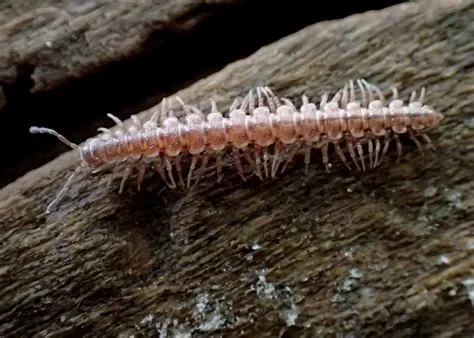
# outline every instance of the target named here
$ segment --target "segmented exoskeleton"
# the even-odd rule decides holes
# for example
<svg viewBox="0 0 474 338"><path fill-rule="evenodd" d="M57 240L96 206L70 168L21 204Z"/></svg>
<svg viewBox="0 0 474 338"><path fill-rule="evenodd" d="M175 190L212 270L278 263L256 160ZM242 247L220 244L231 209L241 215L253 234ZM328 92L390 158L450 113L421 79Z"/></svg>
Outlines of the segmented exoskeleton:
<svg viewBox="0 0 474 338"><path fill-rule="evenodd" d="M274 178L278 172L283 172L296 154L303 153L306 173L310 162L311 150L315 148L320 149L324 166L329 171L329 150L330 144L346 167L352 170L351 163L359 170L367 170L364 153L368 153L368 167L373 168L379 165L388 150L391 141L395 140L399 160L403 151L398 135L407 133L421 151L420 137L431 148L433 143L423 130L440 122L444 116L424 104L425 88L418 97L415 91L411 94L408 104L399 99L397 89L392 89L393 96L389 103L378 87L362 79L355 82L351 80L330 99L327 93L322 95L319 106L310 102L307 96L303 95L299 110L291 100L276 96L268 86L252 88L245 97L235 99L226 116L218 110L215 100L211 100L211 112L206 115L194 106L185 104L181 98L175 97L185 114L183 118L178 118L171 107L171 99L165 98L161 103L161 109L157 109L149 120L142 124L135 114L131 116L132 126L125 130L121 120L112 115L107 115L120 127L114 132L104 128L99 128L102 134L89 139L80 146L73 143L55 131L47 128L31 127L30 133L47 133L55 136L64 143L80 153L81 163L70 176L56 197L47 207L46 213L60 200L71 184L74 177L80 170L86 169L97 172L109 164L126 163L119 190L120 194L132 169L138 168L137 184L139 189L147 169L151 167L157 171L167 186L173 189L178 186L189 188L198 183L209 163L210 159L214 160L218 182L222 179L223 158L231 156L240 177L245 180L242 158L250 165L254 174L261 179ZM188 173L184 176L182 164L183 155L190 157Z"/></svg>

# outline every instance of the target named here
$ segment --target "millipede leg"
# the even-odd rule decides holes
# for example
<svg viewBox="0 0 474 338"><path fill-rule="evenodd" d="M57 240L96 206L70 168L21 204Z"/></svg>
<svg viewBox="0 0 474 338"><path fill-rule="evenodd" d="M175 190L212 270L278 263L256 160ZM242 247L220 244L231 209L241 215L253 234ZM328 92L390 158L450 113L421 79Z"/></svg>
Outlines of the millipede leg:
<svg viewBox="0 0 474 338"><path fill-rule="evenodd" d="M374 164L373 157L374 153L372 152L374 151L373 147L373 143L371 139L369 137L368 141L368 145L369 161L369 168L372 169L374 168Z"/></svg>
<svg viewBox="0 0 474 338"><path fill-rule="evenodd" d="M211 104L211 113L218 113L218 110L217 105L214 99L212 99L210 100Z"/></svg>
<svg viewBox="0 0 474 338"><path fill-rule="evenodd" d="M374 93L373 88L369 85L367 81L363 79L361 79L361 82L365 87L367 91L368 95L368 102L370 102L374 100Z"/></svg>
<svg viewBox="0 0 474 338"><path fill-rule="evenodd" d="M159 115L160 121L158 122L162 125L167 117L168 111L168 98L164 97L162 100L161 105L161 114Z"/></svg>
<svg viewBox="0 0 474 338"><path fill-rule="evenodd" d="M259 146L255 146L254 150L253 150L255 162L256 174L262 181L263 179L263 178L260 167L261 165L261 159L260 150L261 150Z"/></svg>
<svg viewBox="0 0 474 338"><path fill-rule="evenodd" d="M266 98L267 102L269 108L271 113L276 114L276 110L277 106L275 102L265 87L263 87L262 90L263 93Z"/></svg>
<svg viewBox="0 0 474 338"><path fill-rule="evenodd" d="M171 163L168 157L165 157L165 163L168 174L169 180L170 178L170 187L174 189L177 186L175 182L173 172L173 168Z"/></svg>
<svg viewBox="0 0 474 338"><path fill-rule="evenodd" d="M344 86L342 93L342 97L341 102L342 108L345 109L348 103L348 96L349 98L348 90L348 86L347 82Z"/></svg>
<svg viewBox="0 0 474 338"><path fill-rule="evenodd" d="M356 98L355 91L354 83L352 79L349 81L350 91L349 102L355 102Z"/></svg>
<svg viewBox="0 0 474 338"><path fill-rule="evenodd" d="M183 179L181 161L181 156L179 155L177 155L174 160L174 164L175 163L178 176L180 186L183 187L185 186L184 179Z"/></svg>
<svg viewBox="0 0 474 338"><path fill-rule="evenodd" d="M362 169L365 173L366 170L364 158L363 149L362 144L361 146L360 142L357 142L356 144L356 148L359 155L360 160L362 165Z"/></svg>
<svg viewBox="0 0 474 338"><path fill-rule="evenodd" d="M117 164L115 164L112 169L112 171L108 178L106 186L109 187L112 183L115 177Z"/></svg>
<svg viewBox="0 0 474 338"><path fill-rule="evenodd" d="M291 149L289 153L287 159L286 157L285 162L282 168L281 173L285 173L283 172L286 171L287 166L292 160L301 147L302 144L300 139L293 144L291 145Z"/></svg>
<svg viewBox="0 0 474 338"><path fill-rule="evenodd" d="M235 98L231 105L229 109L229 113L236 109L237 109L237 108L241 102L243 100L239 97L238 97L236 98Z"/></svg>
<svg viewBox="0 0 474 338"><path fill-rule="evenodd" d="M394 86L392 87L391 88L392 94L392 98L391 100L393 101L398 100L398 91L396 87Z"/></svg>
<svg viewBox="0 0 474 338"><path fill-rule="evenodd" d="M197 170L195 179L194 186L196 186L199 182L203 175L207 167L210 155L208 153L204 153L201 160L201 165L199 169Z"/></svg>
<svg viewBox="0 0 474 338"><path fill-rule="evenodd" d="M50 213L53 206L59 202L63 197L63 196L70 187L72 183L73 179L79 172L82 168L82 166L77 166L74 171L68 178L66 182L54 199L52 202L50 202L45 211L46 215Z"/></svg>
<svg viewBox="0 0 474 338"><path fill-rule="evenodd" d="M304 105L309 104L309 100L308 96L303 94L301 98L302 100L302 105Z"/></svg>
<svg viewBox="0 0 474 338"><path fill-rule="evenodd" d="M360 90L362 99L361 106L363 107L367 107L368 104L367 99L367 94L362 83L360 79L358 79L357 82L358 86Z"/></svg>
<svg viewBox="0 0 474 338"><path fill-rule="evenodd" d="M246 179L243 172L243 169L239 154L239 149L235 148L233 148L232 153L235 165L236 165L238 174L245 183Z"/></svg>
<svg viewBox="0 0 474 338"><path fill-rule="evenodd" d="M268 149L269 148L265 147L263 149L263 163L265 175L265 178L269 178L268 160L269 155L268 153Z"/></svg>
<svg viewBox="0 0 474 338"><path fill-rule="evenodd" d="M256 164L254 160L250 154L250 151L246 151L248 150L248 148L243 150L243 155L244 157L251 167L254 173L256 173Z"/></svg>
<svg viewBox="0 0 474 338"><path fill-rule="evenodd" d="M175 100L181 105L181 107L187 116L188 115L191 113L190 109L179 96L175 96Z"/></svg>
<svg viewBox="0 0 474 338"><path fill-rule="evenodd" d="M272 178L276 177L277 172L280 164L283 150L283 143L282 145L281 141L277 140L274 145L275 152L273 158L271 172L271 176Z"/></svg>
<svg viewBox="0 0 474 338"><path fill-rule="evenodd" d="M222 154L221 152L217 152L216 157L216 172L217 178L216 178L218 183L221 182L222 178Z"/></svg>
<svg viewBox="0 0 474 338"><path fill-rule="evenodd" d="M376 167L378 163L379 155L381 149L381 145L380 140L378 137L375 141L375 153L374 168Z"/></svg>
<svg viewBox="0 0 474 338"><path fill-rule="evenodd" d="M123 128L123 123L119 118L114 115L110 113L109 113L106 115L116 123L116 125L118 125L122 130Z"/></svg>
<svg viewBox="0 0 474 338"><path fill-rule="evenodd" d="M109 137L113 137L113 134L110 129L102 127L101 127L97 128L98 133L99 132L102 132L104 134L103 137L106 141L107 140L107 136Z"/></svg>
<svg viewBox="0 0 474 338"><path fill-rule="evenodd" d="M122 176L122 178L119 189L119 194L121 194L122 193L126 182L130 174L131 170L131 164L127 164L127 165L124 170L124 172Z"/></svg>
<svg viewBox="0 0 474 338"><path fill-rule="evenodd" d="M424 157L424 152L422 148L421 144L416 137L415 133L410 129L408 129L410 139L414 142L418 149L422 157L423 155Z"/></svg>
<svg viewBox="0 0 474 338"><path fill-rule="evenodd" d="M160 118L161 112L160 110L156 108L149 120L146 122L150 122L144 124L148 126L156 125L156 124Z"/></svg>
<svg viewBox="0 0 474 338"><path fill-rule="evenodd" d="M246 111L248 107L249 103L249 99L250 91L242 100L240 105L240 109L244 111Z"/></svg>
<svg viewBox="0 0 474 338"><path fill-rule="evenodd" d="M142 127L142 125L139 119L136 115L131 115L130 117L132 121L134 126L139 129L143 128Z"/></svg>
<svg viewBox="0 0 474 338"><path fill-rule="evenodd" d="M355 141L353 139L349 139L347 142L347 146L349 154L358 171L362 170L361 169L357 161L356 156L354 149L354 145Z"/></svg>
<svg viewBox="0 0 474 338"><path fill-rule="evenodd" d="M144 179L145 174L146 170L145 166L143 164L138 167L137 184L137 191L140 191L141 189L141 185Z"/></svg>
<svg viewBox="0 0 474 338"><path fill-rule="evenodd" d="M342 94L342 89L341 89L339 90L338 90L331 100L331 102L335 102L337 103L340 99L342 95L341 92Z"/></svg>
<svg viewBox="0 0 474 338"><path fill-rule="evenodd" d="M436 150L435 146L434 146L432 141L428 135L425 133L421 132L420 131L419 136L423 138L426 143L427 148L431 149L432 151L436 151Z"/></svg>
<svg viewBox="0 0 474 338"><path fill-rule="evenodd" d="M262 94L263 88L259 86L259 87L256 88L257 94L257 101L258 107L263 107L264 105L264 100Z"/></svg>
<svg viewBox="0 0 474 338"><path fill-rule="evenodd" d="M322 95L320 105L320 110L325 110L325 107L328 101L328 95L325 91Z"/></svg>
<svg viewBox="0 0 474 338"><path fill-rule="evenodd" d="M308 175L310 160L311 162L311 152L312 148L311 144L305 143L304 148L304 159L305 167L304 171L305 175Z"/></svg>
<svg viewBox="0 0 474 338"><path fill-rule="evenodd" d="M329 174L329 165L328 148L328 142L326 141L325 140L321 148L322 158L323 163L325 167L327 173L328 172Z"/></svg>
<svg viewBox="0 0 474 338"><path fill-rule="evenodd" d="M253 94L253 89L254 88L250 89L248 94L249 100L249 111L251 114L254 110L255 108L255 98Z"/></svg>
<svg viewBox="0 0 474 338"><path fill-rule="evenodd" d="M156 161L154 167L157 171L164 182L169 188L173 189L174 187L169 183L164 170L163 167L163 163L161 158L157 156Z"/></svg>
<svg viewBox="0 0 474 338"><path fill-rule="evenodd" d="M396 142L397 152L397 158L396 163L399 164L402 156L402 145L400 141L399 135L395 133L394 132L394 137Z"/></svg>
<svg viewBox="0 0 474 338"><path fill-rule="evenodd" d="M418 102L421 104L419 105L423 105L424 100L425 98L425 94L426 90L425 87L422 87L420 95Z"/></svg>
<svg viewBox="0 0 474 338"><path fill-rule="evenodd" d="M377 95L379 100L383 103L381 104L384 105L385 103L385 98L381 90L375 85L368 82L364 79L361 79L362 82L366 87L369 90L370 96L369 100L372 101L373 99L373 95Z"/></svg>
<svg viewBox="0 0 474 338"><path fill-rule="evenodd" d="M199 158L197 154L196 156L195 153L192 157L190 166L187 177L187 182L186 187L189 189L191 185L192 176L196 166L197 162Z"/></svg>
<svg viewBox="0 0 474 338"><path fill-rule="evenodd" d="M346 157L343 152L339 144L339 141L335 141L333 142L336 152L336 153L341 160L348 169L350 171L352 171L352 169L349 164Z"/></svg>
<svg viewBox="0 0 474 338"><path fill-rule="evenodd" d="M381 158L380 156L379 166L382 162L384 157L388 150L391 139L389 134L387 133L384 138L384 145L382 151Z"/></svg>
<svg viewBox="0 0 474 338"><path fill-rule="evenodd" d="M298 110L292 101L287 98L281 98L281 99L284 103L286 105L290 106L294 111L298 111Z"/></svg>
<svg viewBox="0 0 474 338"><path fill-rule="evenodd" d="M281 104L278 98L268 86L263 87L268 94L273 100L274 101L274 105L277 107L281 106ZM275 110L276 112L276 109Z"/></svg>

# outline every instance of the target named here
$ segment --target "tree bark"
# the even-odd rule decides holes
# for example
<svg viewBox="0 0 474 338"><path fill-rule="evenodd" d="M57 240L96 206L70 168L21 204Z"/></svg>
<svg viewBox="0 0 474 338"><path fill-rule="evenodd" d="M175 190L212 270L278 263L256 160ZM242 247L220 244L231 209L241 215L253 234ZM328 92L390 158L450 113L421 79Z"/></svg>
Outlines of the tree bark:
<svg viewBox="0 0 474 338"><path fill-rule="evenodd" d="M315 24L270 45L177 93L186 102L209 107L209 98L215 99L221 111L254 86L266 83L277 95L294 99L298 106L303 93L316 102L323 91L335 92L348 80L363 77L389 93L394 84L405 99L411 91L427 87L427 103L447 116L430 134L438 150L435 157L421 157L415 147L406 142L402 164L397 165L391 157L379 168L361 175L336 164L328 175L316 157L306 177L302 166L296 164L276 180L261 182L254 178L245 183L230 169L220 184L210 179L188 193L165 189L157 174L147 178L142 192L136 192L132 181L122 195L117 194L117 181L107 188L108 175L89 176L82 172L66 197L51 215L41 215L78 163L77 153L69 152L0 190L0 291L0 332L2 336L62 335L115 336L170 334L244 336L466 336L473 333L474 233L473 229L474 105L474 5L472 1L426 0ZM150 116L153 108L139 114L143 120Z"/></svg>
<svg viewBox="0 0 474 338"><path fill-rule="evenodd" d="M191 30L207 16L212 14L212 3L185 0L175 1L138 1L132 4L126 1L114 2L66 2L59 0L54 0L47 6L42 3L22 3L6 1L1 6L3 25L0 26L0 38L2 42L2 54L0 54L0 82L9 82L17 81L22 68L31 65L32 92L50 90L74 78L80 78L97 71L110 62L119 60L124 56L137 55L142 52L147 39L152 31L170 31L178 29L183 33L187 30ZM239 1L230 1L225 5L230 5ZM104 47L99 54L98 45Z"/></svg>
<svg viewBox="0 0 474 338"><path fill-rule="evenodd" d="M46 124L60 129L76 141L95 135L97 126L112 122L106 116L109 112L125 120L132 113L150 108L161 101L162 97L175 92L237 60L246 57L262 46L315 22L342 17L369 9L379 9L398 1L392 0L351 3L317 12L311 11L312 2L299 1L289 6L284 2L234 0L230 1L143 0L135 1L78 1L60 0L20 2L16 0L5 0L0 3L0 112L2 124L9 126L0 135L0 145L20 137L25 141L14 148L4 147L4 164L0 169L0 188L29 171L48 162L60 154L61 149L50 137L39 140L27 132L31 124Z"/></svg>
<svg viewBox="0 0 474 338"><path fill-rule="evenodd" d="M212 30L219 20L241 11L242 1L211 2L197 1L75 1L56 0L45 2L22 2L10 0L0 3L0 84L4 94L0 102L2 122L10 127L0 135L0 143L4 143L21 135L27 146L20 144L14 149L5 147L5 166L0 167L0 187L4 186L28 171L51 160L60 153L60 149L50 140L35 142L27 132L29 125L40 123L59 126L74 139L87 138L95 133L97 124L104 124L104 118L108 112L123 117L130 115L130 111L138 111L148 108L158 102L167 90L172 92L185 85L185 79L189 81L189 73L209 72L203 62L186 63L183 67L168 67L172 60L178 62L194 48L193 42L202 43L203 31ZM150 92L156 95L155 99L150 99Z"/></svg>

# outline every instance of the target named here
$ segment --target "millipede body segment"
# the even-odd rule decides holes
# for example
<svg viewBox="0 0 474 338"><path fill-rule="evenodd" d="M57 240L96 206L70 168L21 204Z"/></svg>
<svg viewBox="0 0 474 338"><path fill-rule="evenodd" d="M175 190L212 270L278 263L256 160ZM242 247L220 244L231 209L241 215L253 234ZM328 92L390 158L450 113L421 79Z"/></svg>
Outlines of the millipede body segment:
<svg viewBox="0 0 474 338"><path fill-rule="evenodd" d="M423 104L425 93L424 87L418 96L413 91L407 104L400 100L396 89L392 88L392 99L388 102L379 88L363 79L355 80L351 80L330 99L327 93L323 93L318 107L304 95L299 110L291 100L277 96L266 86L252 88L244 98L236 98L225 115L219 111L215 102L211 99L211 112L206 115L196 107L183 102L179 97L174 97L186 114L181 119L177 117L170 105L170 99L165 98L149 120L142 124L135 114L131 116L132 126L126 129L121 120L112 115L107 115L120 127L114 132L105 128L99 128L101 135L89 139L80 145L74 144L52 129L36 127L30 127L30 133L49 133L80 153L81 162L56 197L47 207L47 214L57 204L71 184L75 175L84 168L95 173L110 165L125 164L119 191L121 192L132 169L138 169L137 184L139 189L147 169L152 168L157 171L167 186L173 189L179 186L189 188L198 183L212 159L219 182L222 178L222 168L225 161L231 159L240 177L246 181L242 161L248 163L253 173L262 180L276 177L278 172L283 172L298 152L304 154L305 174L308 169L312 148L320 149L324 166L328 172L330 147L350 171L353 167L363 171L377 167L387 152L391 141L395 142L399 161L403 149L398 135L407 133L421 151L421 139L429 148L433 148L431 140L423 130L439 123L444 118L442 114ZM183 155L190 158L187 174L182 170Z"/></svg>

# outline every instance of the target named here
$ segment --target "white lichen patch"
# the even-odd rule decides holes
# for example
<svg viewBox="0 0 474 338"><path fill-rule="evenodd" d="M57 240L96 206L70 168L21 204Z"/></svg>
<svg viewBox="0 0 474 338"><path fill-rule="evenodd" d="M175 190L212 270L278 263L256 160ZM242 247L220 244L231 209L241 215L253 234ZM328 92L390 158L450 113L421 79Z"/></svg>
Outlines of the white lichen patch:
<svg viewBox="0 0 474 338"><path fill-rule="evenodd" d="M163 338L173 337L174 338L182 338L193 337L199 332L211 333L217 330L228 327L234 322L234 317L230 310L232 305L222 299L215 299L210 293L204 292L197 295L194 301L194 305L190 310L190 316L178 319L179 318L165 317L160 319L158 315L150 314L147 315L135 326L138 331L154 329L158 337Z"/></svg>
<svg viewBox="0 0 474 338"><path fill-rule="evenodd" d="M339 281L337 289L338 289L338 292L345 293L353 291L359 288L360 282L359 284L359 279L361 279L363 275L363 274L360 269L356 268L353 268L349 270L348 275L341 280Z"/></svg>
<svg viewBox="0 0 474 338"><path fill-rule="evenodd" d="M285 309L281 311L281 316L282 318L285 322L287 326L294 326L299 315L299 309L294 302L290 304L290 309Z"/></svg>
<svg viewBox="0 0 474 338"><path fill-rule="evenodd" d="M280 316L285 322L287 326L294 326L299 315L300 311L296 303L294 297L293 292L288 286L285 288L286 292L286 308L285 308L280 312Z"/></svg>
<svg viewBox="0 0 474 338"><path fill-rule="evenodd" d="M356 279L358 279L362 278L363 275L360 269L356 268L352 268L349 272L349 277Z"/></svg>
<svg viewBox="0 0 474 338"><path fill-rule="evenodd" d="M225 326L226 321L225 316L221 313L221 309L218 302L210 302L209 296L208 292L203 294L199 294L196 298L195 306L195 310L193 316L196 320L198 324L197 328L201 331L210 332L217 330Z"/></svg>
<svg viewBox="0 0 474 338"><path fill-rule="evenodd" d="M192 330L187 327L187 326L183 324L179 324L177 319L172 319L168 318L162 323L156 323L156 329L159 338L192 338Z"/></svg>
<svg viewBox="0 0 474 338"><path fill-rule="evenodd" d="M289 286L285 286L280 290L271 282L267 281L266 270L257 271L257 281L254 286L251 287L251 291L254 291L259 299L265 300L271 302L278 310L278 314L287 326L294 326L299 315L300 311L295 301L293 292Z"/></svg>
<svg viewBox="0 0 474 338"><path fill-rule="evenodd" d="M465 287L466 287L469 299L470 299L472 305L474 306L474 277L470 277L465 279L461 282Z"/></svg>
<svg viewBox="0 0 474 338"><path fill-rule="evenodd" d="M149 314L143 318L140 323L142 325L143 325L153 322L154 316L151 314Z"/></svg>
<svg viewBox="0 0 474 338"><path fill-rule="evenodd" d="M449 205L457 209L462 210L466 209L466 207L463 202L462 200L462 196L461 192L455 191L447 191L446 194L446 199L449 203Z"/></svg>
<svg viewBox="0 0 474 338"><path fill-rule="evenodd" d="M470 250L474 250L474 238L470 238L472 239L468 239L466 245L467 249Z"/></svg>
<svg viewBox="0 0 474 338"><path fill-rule="evenodd" d="M177 337L184 338L200 335L212 335L219 331L238 326L256 320L253 316L248 314L248 309L243 313L233 310L233 301L213 293L220 289L216 284L206 290L196 294L186 308L188 314L178 319L166 313L150 313L143 317L135 326L136 332L132 333L139 335L149 335L152 329L159 338ZM287 285L282 285L268 280L267 271L264 269L256 272L255 279L250 286L248 295L254 297L256 307L264 306L264 310L269 310L280 317L286 326L295 326L300 313L297 303L300 299L294 295L293 290ZM355 270L351 273L356 277L360 275L359 271Z"/></svg>
<svg viewBox="0 0 474 338"><path fill-rule="evenodd" d="M258 297L262 299L267 299L272 300L277 299L277 296L275 288L273 284L266 281L265 271L261 271L258 275L258 280L255 286L255 289Z"/></svg>
<svg viewBox="0 0 474 338"><path fill-rule="evenodd" d="M438 192L438 188L434 186L429 186L424 190L423 194L425 198L431 198L435 196L436 196L437 192Z"/></svg>
<svg viewBox="0 0 474 338"><path fill-rule="evenodd" d="M226 320L221 313L217 312L213 312L210 316L206 317L205 321L201 322L198 327L199 327L199 330L204 331L209 331L211 332L220 328L225 324Z"/></svg>
<svg viewBox="0 0 474 338"><path fill-rule="evenodd" d="M440 265L445 265L450 263L450 259L445 255L440 255L437 260L437 264Z"/></svg>
<svg viewBox="0 0 474 338"><path fill-rule="evenodd" d="M205 310L208 305L209 301L209 297L208 293L203 293L205 294L200 294L196 297L195 310L195 314L199 315L203 314Z"/></svg>

